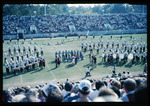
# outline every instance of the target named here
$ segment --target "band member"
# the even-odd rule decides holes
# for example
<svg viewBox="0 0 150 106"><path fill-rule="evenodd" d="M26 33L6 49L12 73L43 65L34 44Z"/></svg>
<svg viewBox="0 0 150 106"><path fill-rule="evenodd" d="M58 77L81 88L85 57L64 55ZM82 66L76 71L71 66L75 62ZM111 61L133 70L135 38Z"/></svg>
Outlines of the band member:
<svg viewBox="0 0 150 106"><path fill-rule="evenodd" d="M136 53L134 52L132 52L133 56L132 63L133 65L136 58Z"/></svg>
<svg viewBox="0 0 150 106"><path fill-rule="evenodd" d="M132 35L130 35L130 39L132 39Z"/></svg>
<svg viewBox="0 0 150 106"><path fill-rule="evenodd" d="M30 44L28 44L28 50L30 53L31 48Z"/></svg>
<svg viewBox="0 0 150 106"><path fill-rule="evenodd" d="M103 41L102 39L100 43L101 47L102 49L103 47Z"/></svg>
<svg viewBox="0 0 150 106"><path fill-rule="evenodd" d="M12 38L10 38L10 43L12 40Z"/></svg>
<svg viewBox="0 0 150 106"><path fill-rule="evenodd" d="M22 61L23 59L23 57L24 55L22 50L20 54Z"/></svg>
<svg viewBox="0 0 150 106"><path fill-rule="evenodd" d="M34 50L35 52L37 48L35 44L34 45Z"/></svg>
<svg viewBox="0 0 150 106"><path fill-rule="evenodd" d="M35 59L34 55L31 59L32 67L34 70L35 66Z"/></svg>
<svg viewBox="0 0 150 106"><path fill-rule="evenodd" d="M139 62L140 58L140 55L138 51L136 54L136 62Z"/></svg>
<svg viewBox="0 0 150 106"><path fill-rule="evenodd" d="M97 60L96 56L92 55L92 59L93 63L92 61L93 65L93 68L97 67L96 66Z"/></svg>
<svg viewBox="0 0 150 106"><path fill-rule="evenodd" d="M11 68L13 71L15 76L16 74L16 70L13 70L17 67L16 66L14 61L12 61Z"/></svg>
<svg viewBox="0 0 150 106"><path fill-rule="evenodd" d="M43 59L43 66L45 69L45 59Z"/></svg>
<svg viewBox="0 0 150 106"><path fill-rule="evenodd" d="M95 42L93 42L93 49L95 49Z"/></svg>
<svg viewBox="0 0 150 106"><path fill-rule="evenodd" d="M134 45L134 52L137 52L137 45Z"/></svg>
<svg viewBox="0 0 150 106"><path fill-rule="evenodd" d="M90 49L90 54L94 53L93 52L93 49L91 45L89 49Z"/></svg>
<svg viewBox="0 0 150 106"><path fill-rule="evenodd" d="M39 58L39 51L37 47L36 52L36 57Z"/></svg>
<svg viewBox="0 0 150 106"><path fill-rule="evenodd" d="M109 40L107 40L106 48L107 47L108 49L109 44Z"/></svg>
<svg viewBox="0 0 150 106"><path fill-rule="evenodd" d="M145 48L146 46L144 41L143 46L143 52L145 52Z"/></svg>
<svg viewBox="0 0 150 106"><path fill-rule="evenodd" d="M142 43L139 44L140 54L142 51Z"/></svg>
<svg viewBox="0 0 150 106"><path fill-rule="evenodd" d="M14 52L16 52L16 48L14 44Z"/></svg>
<svg viewBox="0 0 150 106"><path fill-rule="evenodd" d="M126 49L126 52L124 54L124 62L126 62L128 58L128 53Z"/></svg>
<svg viewBox="0 0 150 106"><path fill-rule="evenodd" d="M23 45L23 52L25 52L26 48L25 49L25 45Z"/></svg>
<svg viewBox="0 0 150 106"><path fill-rule="evenodd" d="M98 45L96 46L97 54L99 54L99 46Z"/></svg>
<svg viewBox="0 0 150 106"><path fill-rule="evenodd" d="M65 54L64 50L62 50L62 58L63 58ZM71 50L71 56L73 56L73 50ZM55 56L57 56L56 53Z"/></svg>
<svg viewBox="0 0 150 106"><path fill-rule="evenodd" d="M61 55L61 50L59 50L58 55Z"/></svg>
<svg viewBox="0 0 150 106"><path fill-rule="evenodd" d="M17 47L20 54L20 45L17 45Z"/></svg>
<svg viewBox="0 0 150 106"><path fill-rule="evenodd" d="M114 40L112 40L112 48L114 48Z"/></svg>
<svg viewBox="0 0 150 106"><path fill-rule="evenodd" d="M5 63L7 59L7 55L5 51L4 56L4 63Z"/></svg>
<svg viewBox="0 0 150 106"><path fill-rule="evenodd" d="M69 53L68 57L67 61L68 59L68 62L71 62L71 57Z"/></svg>
<svg viewBox="0 0 150 106"><path fill-rule="evenodd" d="M7 60L6 59L5 65L6 69L6 73L9 74L9 64Z"/></svg>
<svg viewBox="0 0 150 106"><path fill-rule="evenodd" d="M9 43L8 48L8 52L11 53L11 48Z"/></svg>
<svg viewBox="0 0 150 106"><path fill-rule="evenodd" d="M19 54L17 50L16 53L17 60L19 60Z"/></svg>
<svg viewBox="0 0 150 106"><path fill-rule="evenodd" d="M26 57L29 58L29 53L27 49L26 53Z"/></svg>
<svg viewBox="0 0 150 106"><path fill-rule="evenodd" d="M24 65L22 60L21 58L19 62L20 68L21 73L22 73Z"/></svg>
<svg viewBox="0 0 150 106"><path fill-rule="evenodd" d="M41 55L43 55L43 50L42 46L40 47Z"/></svg>
<svg viewBox="0 0 150 106"><path fill-rule="evenodd" d="M66 49L65 51L65 55L67 59L67 57L68 53Z"/></svg>

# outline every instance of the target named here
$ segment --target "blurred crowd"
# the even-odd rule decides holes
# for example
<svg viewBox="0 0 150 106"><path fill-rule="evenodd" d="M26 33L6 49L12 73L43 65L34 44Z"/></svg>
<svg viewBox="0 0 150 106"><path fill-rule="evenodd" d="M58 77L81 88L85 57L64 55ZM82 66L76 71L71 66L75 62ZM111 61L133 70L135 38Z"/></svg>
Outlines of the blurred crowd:
<svg viewBox="0 0 150 106"><path fill-rule="evenodd" d="M70 31L69 26L74 26L76 31L88 31L86 30L93 31L98 31L115 30L119 30L138 29L147 29L147 15L145 14L125 13L127 14L112 14L94 15L56 15L38 16L34 17L30 16L14 16L16 15L7 16L3 17L3 34L17 34L17 30L20 29L24 29L24 33L27 34L31 33L30 32L30 27L31 25L35 25L41 34L42 33L53 33L68 32Z"/></svg>
<svg viewBox="0 0 150 106"><path fill-rule="evenodd" d="M136 102L147 103L148 101L147 81L147 77L143 76L144 77L140 77L129 75L125 74L127 73L121 73L123 74L116 76L118 77L113 78L107 75L106 77L99 79L85 79L77 81L66 79L66 81L62 82L56 82L53 80L49 83L39 83L41 84L34 86L30 87L32 86L27 85L23 87L11 87L7 89L3 90L2 99L3 97L3 102L11 103L14 102Z"/></svg>

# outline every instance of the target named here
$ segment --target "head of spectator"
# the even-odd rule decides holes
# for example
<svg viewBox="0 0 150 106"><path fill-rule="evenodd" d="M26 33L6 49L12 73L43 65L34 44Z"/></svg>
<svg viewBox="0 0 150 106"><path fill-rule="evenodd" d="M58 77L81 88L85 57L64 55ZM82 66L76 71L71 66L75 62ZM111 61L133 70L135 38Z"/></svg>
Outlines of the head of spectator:
<svg viewBox="0 0 150 106"><path fill-rule="evenodd" d="M102 87L104 86L104 82L99 80L98 79L95 83L96 90L98 90Z"/></svg>
<svg viewBox="0 0 150 106"><path fill-rule="evenodd" d="M40 100L38 98L38 93L36 89L34 88L30 89L25 95L26 97L22 99L22 102L40 102Z"/></svg>
<svg viewBox="0 0 150 106"><path fill-rule="evenodd" d="M99 89L99 95L98 93L99 98L101 96L106 96L110 95L115 97L118 98L117 94L111 89L106 87L103 87Z"/></svg>
<svg viewBox="0 0 150 106"><path fill-rule="evenodd" d="M56 103L57 102L62 102L63 101L63 97L62 93L58 90L51 90L48 95L46 99L46 102Z"/></svg>
<svg viewBox="0 0 150 106"><path fill-rule="evenodd" d="M121 83L117 80L113 80L115 81L111 84L114 86L118 88L119 89L121 89Z"/></svg>
<svg viewBox="0 0 150 106"><path fill-rule="evenodd" d="M65 83L65 90L70 92L72 88L72 84L68 82L69 83Z"/></svg>
<svg viewBox="0 0 150 106"><path fill-rule="evenodd" d="M118 88L114 86L111 86L111 88L118 96L119 99L120 97L120 92Z"/></svg>
<svg viewBox="0 0 150 106"><path fill-rule="evenodd" d="M77 94L79 90L79 87L78 86L80 85L76 84L75 84L72 89L71 91L75 94Z"/></svg>
<svg viewBox="0 0 150 106"><path fill-rule="evenodd" d="M135 90L136 86L136 84L135 80L131 79L127 79L126 81L125 79L123 86L126 93L130 92L131 91Z"/></svg>
<svg viewBox="0 0 150 106"><path fill-rule="evenodd" d="M143 82L136 88L134 93L135 97L135 102L148 103L148 93L147 84L147 80Z"/></svg>
<svg viewBox="0 0 150 106"><path fill-rule="evenodd" d="M106 87L102 87L101 89L100 87L98 98L97 96L94 100L94 102L121 102L121 101L118 97L116 93L111 89Z"/></svg>
<svg viewBox="0 0 150 106"><path fill-rule="evenodd" d="M142 80L143 79L138 78L133 79L136 81L136 87L137 87L141 84Z"/></svg>
<svg viewBox="0 0 150 106"><path fill-rule="evenodd" d="M86 80L81 80L79 86L79 99L76 101L81 102L90 102L90 101L88 97L90 92L91 86L91 85L90 81Z"/></svg>

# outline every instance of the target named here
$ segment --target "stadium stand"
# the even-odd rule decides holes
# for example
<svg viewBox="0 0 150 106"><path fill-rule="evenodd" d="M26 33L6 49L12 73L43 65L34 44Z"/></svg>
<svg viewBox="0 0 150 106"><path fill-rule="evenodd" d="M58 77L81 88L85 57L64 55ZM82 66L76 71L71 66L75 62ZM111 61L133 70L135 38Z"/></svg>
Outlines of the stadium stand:
<svg viewBox="0 0 150 106"><path fill-rule="evenodd" d="M77 31L88 31L86 30L93 31L99 31L114 30L118 30L137 29L147 29L147 14L127 13L125 14L113 14L95 15L56 15L38 16L34 17L30 16L14 16L16 15L7 16L3 17L3 34L6 35L10 35L17 34L17 31L20 27L20 29L24 29L24 34L30 34L30 27L31 25L35 25L37 27L38 33L52 33L69 32L69 25L74 25Z"/></svg>

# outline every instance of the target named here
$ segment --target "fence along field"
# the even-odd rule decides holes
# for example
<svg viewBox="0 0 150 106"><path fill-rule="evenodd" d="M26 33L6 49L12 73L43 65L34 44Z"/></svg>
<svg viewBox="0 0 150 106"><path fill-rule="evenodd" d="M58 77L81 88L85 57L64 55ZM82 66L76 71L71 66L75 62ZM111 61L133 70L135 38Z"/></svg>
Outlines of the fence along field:
<svg viewBox="0 0 150 106"><path fill-rule="evenodd" d="M35 49L34 48L34 42L36 42L38 48L40 49L41 44L42 45L44 53L42 57L45 59L46 63L46 67L42 69L41 70L38 66L34 69L30 69L28 73L25 69L22 74L17 73L14 77L14 74L12 73L8 75L6 74L6 70L3 58L3 88L6 88L10 86L14 86L31 85L38 84L46 82L50 82L48 81L53 80L60 82L60 81L64 81L68 78L73 81L77 81L83 79L81 78L85 78L86 68L89 64L89 55L90 51L88 50L84 55L85 60L79 61L78 61L77 65L72 65L72 63L71 62L61 63L59 67L57 69L54 61L55 59L55 51L64 50L81 50L81 40L86 37L85 36L81 36L79 41L78 39L77 41L78 37L69 37L66 39L63 37L55 38L49 39L51 38L36 38L32 40L30 39L26 39L24 43L25 47L29 46L28 45L28 42L31 41L31 50ZM94 78L98 78L98 79L106 76L107 75L111 76L112 72L113 64L110 64L102 62L102 55L103 49L100 49L98 56L95 49L92 54L95 54L97 58L97 67L92 70L91 73L91 77L86 77L86 79ZM121 73L124 71L128 72L129 70L132 75L137 75L142 73L145 65L146 64L142 62L136 63L131 66L128 65L130 61L131 60L127 60L129 61L122 65L116 65L116 73ZM135 45L137 42L140 43L140 38L142 37L147 46L147 34L133 34L132 37L136 38ZM3 44L3 54L6 52L8 54L8 47L7 42L10 42L9 40L5 40ZM87 40L83 40L89 42L90 42L91 38L97 45L97 42L100 37L101 36L95 36L94 40L92 36L88 36ZM126 35L122 35L122 39L126 39L131 43L130 37L130 33ZM111 37L109 35L105 35L102 39L103 39L103 45L106 45L107 39ZM17 40L12 40L11 43L10 44L12 48L16 45L17 45ZM115 42L117 38L120 39L120 35L113 35L112 38ZM56 42L60 42L64 39L65 43L60 45L55 45L58 43ZM22 38L19 42L22 51L23 44L21 43L23 40ZM10 61L10 59L9 55L8 55L6 60ZM48 46L48 41L50 44L50 46ZM121 46L121 41L120 44Z"/></svg>

